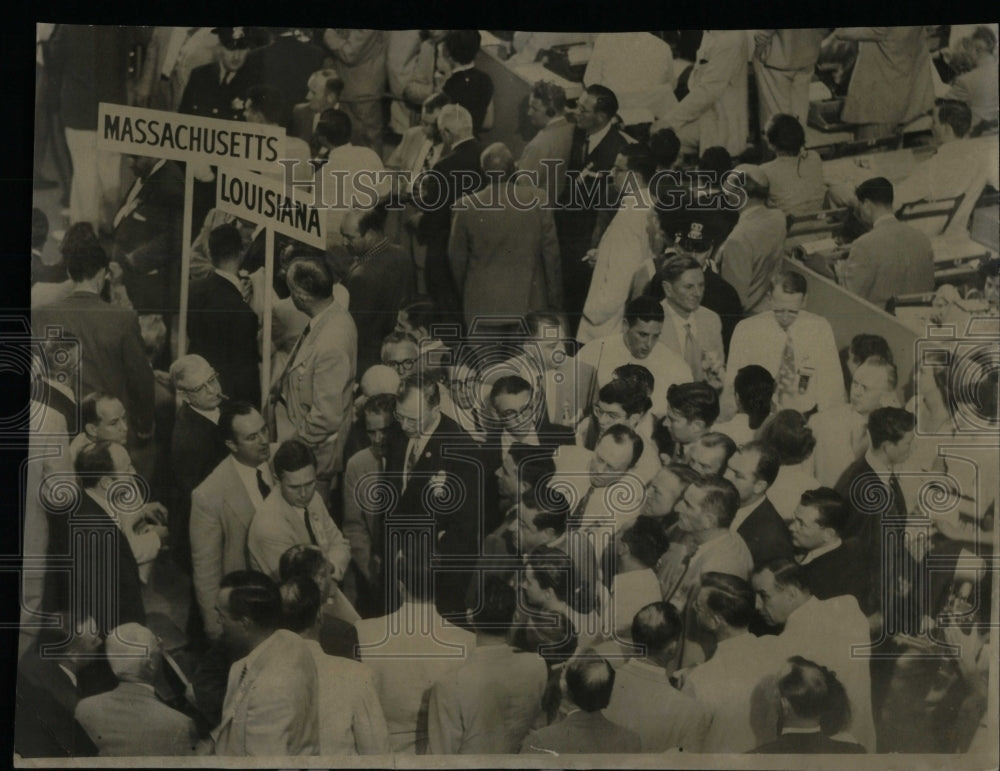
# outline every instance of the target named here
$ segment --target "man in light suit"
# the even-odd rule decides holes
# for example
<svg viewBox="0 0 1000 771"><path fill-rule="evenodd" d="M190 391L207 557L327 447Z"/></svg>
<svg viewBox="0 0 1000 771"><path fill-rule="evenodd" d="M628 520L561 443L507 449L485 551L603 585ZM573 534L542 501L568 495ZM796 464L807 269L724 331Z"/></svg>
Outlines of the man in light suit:
<svg viewBox="0 0 1000 771"><path fill-rule="evenodd" d="M194 587L207 634L210 639L218 639L222 632L215 608L221 580L224 574L247 569L247 533L255 513L275 485L269 464L270 450L268 429L261 415L251 404L244 402L227 403L221 411L218 430L229 453L192 493L190 525Z"/></svg>
<svg viewBox="0 0 1000 771"><path fill-rule="evenodd" d="M253 571L238 571L223 577L217 603L217 611L225 642L239 659L231 666L221 722L211 733L210 751L217 756L276 756L319 755L317 670L309 649L297 634L278 627L282 614L281 596L276 585L268 577Z"/></svg>
<svg viewBox="0 0 1000 771"><path fill-rule="evenodd" d="M761 29L755 31L753 59L754 71L757 83L761 126L765 126L774 114L782 113L794 115L805 126L809 109L809 87L820 52L820 46L827 33L826 29L805 28L801 29Z"/></svg>
<svg viewBox="0 0 1000 771"><path fill-rule="evenodd" d="M712 146L723 146L733 157L746 150L748 135L747 66L749 58L746 32L742 30L706 30L697 53L695 63L688 80L689 93L674 107L658 118L650 130L673 128L680 139L683 153L699 153Z"/></svg>
<svg viewBox="0 0 1000 771"><path fill-rule="evenodd" d="M455 205L448 248L451 271L461 297L467 325L503 333L510 330L512 318L542 307L557 309L562 305L562 280L559 248L552 212L542 208L544 193L535 186L514 183L510 178L514 170L513 157L506 145L498 142L486 147L481 156L481 166L491 182L481 189L460 198Z"/></svg>
<svg viewBox="0 0 1000 771"><path fill-rule="evenodd" d="M667 260L660 270L657 278L661 283L665 297L663 304L665 319L659 342L682 356L689 366L696 381L704 380L714 387L721 387L721 366L724 361L721 318L717 314L701 305L705 283L703 270L695 258L684 256L676 256Z"/></svg>
<svg viewBox="0 0 1000 771"><path fill-rule="evenodd" d="M562 87L547 81L540 81L535 83L529 96L527 116L538 132L525 147L516 165L518 169L531 172L538 176L531 180L533 185L545 191L547 202L553 204L563 196L567 181L566 171L573 143L574 127L566 118L566 94Z"/></svg>
<svg viewBox="0 0 1000 771"><path fill-rule="evenodd" d="M357 332L355 324L348 312L333 296L333 278L325 262L309 258L292 260L287 273L287 281L295 307L309 316L310 320L291 352L284 368L271 387L269 421L274 428L277 440L281 442L291 439L300 439L316 453L318 490L322 498L327 497L333 476L342 469L341 447L337 440L341 428L351 408L357 353Z"/></svg>
<svg viewBox="0 0 1000 771"><path fill-rule="evenodd" d="M997 46L997 36L989 27L979 26L966 41L970 42L976 57L976 64L973 69L956 77L944 98L966 102L971 108L974 127L991 123L995 125L998 119L998 78L996 52Z"/></svg>
<svg viewBox="0 0 1000 771"><path fill-rule="evenodd" d="M76 707L76 718L97 746L101 756L173 756L194 754L198 740L197 729L194 720L159 700L154 686L163 662L162 642L147 628L134 622L118 626L106 640L105 649L112 670L120 682L114 690L83 699Z"/></svg>

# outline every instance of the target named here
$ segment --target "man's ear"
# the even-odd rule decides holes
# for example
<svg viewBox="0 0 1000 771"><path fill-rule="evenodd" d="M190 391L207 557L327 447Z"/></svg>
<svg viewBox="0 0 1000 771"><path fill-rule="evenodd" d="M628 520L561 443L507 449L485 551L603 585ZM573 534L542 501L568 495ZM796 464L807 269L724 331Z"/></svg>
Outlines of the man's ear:
<svg viewBox="0 0 1000 771"><path fill-rule="evenodd" d="M87 437L92 441L97 441L96 425L92 423L86 423L84 426L84 432Z"/></svg>

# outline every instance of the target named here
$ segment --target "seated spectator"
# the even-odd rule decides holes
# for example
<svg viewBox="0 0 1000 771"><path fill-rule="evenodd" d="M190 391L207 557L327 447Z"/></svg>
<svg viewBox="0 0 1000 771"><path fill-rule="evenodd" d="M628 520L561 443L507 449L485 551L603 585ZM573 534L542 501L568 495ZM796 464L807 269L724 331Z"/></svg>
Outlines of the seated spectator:
<svg viewBox="0 0 1000 771"><path fill-rule="evenodd" d="M847 695L835 673L800 656L792 656L781 670L777 684L781 700L780 726L781 738L754 749L753 753L778 754L829 754L862 753L866 751L861 744L829 738L841 731L850 721L850 708Z"/></svg>
<svg viewBox="0 0 1000 771"><path fill-rule="evenodd" d="M547 753L552 754L637 753L641 751L640 736L630 729L612 723L601 713L610 703L616 675L610 664L604 658L584 655L568 664L565 673L565 695L574 708L563 720L528 734L521 747L521 754Z"/></svg>
<svg viewBox="0 0 1000 771"><path fill-rule="evenodd" d="M475 58L480 48L481 38L479 30L449 30L444 36L440 48L442 69L445 73L445 79L441 87L442 92L448 95L453 103L460 105L469 111L473 120L473 131L477 135L493 127L493 99L494 87L491 77L475 67Z"/></svg>
<svg viewBox="0 0 1000 771"><path fill-rule="evenodd" d="M620 330L589 341L577 352L578 376L582 386L592 380L590 390L595 391L609 382L615 369L625 364L637 364L646 368L652 373L654 381L652 410L654 414L662 416L666 409L666 392L673 384L691 382L692 369L678 353L665 346L657 344L664 329L664 310L656 300L648 296L641 296L627 302Z"/></svg>
<svg viewBox="0 0 1000 771"><path fill-rule="evenodd" d="M704 477L713 477L722 478L726 472L728 463L737 449L735 442L727 435L713 431L702 435L689 446L687 454L687 463L696 472Z"/></svg>
<svg viewBox="0 0 1000 771"><path fill-rule="evenodd" d="M767 496L783 520L788 523L792 520L802 494L806 491L816 489L820 485L813 473L813 451L816 445L816 439L801 413L794 410L781 410L760 430L760 440L774 449L777 453L781 464L776 478L767 491Z"/></svg>
<svg viewBox="0 0 1000 771"><path fill-rule="evenodd" d="M805 133L802 123L793 115L778 113L771 117L765 130L768 146L777 154L775 159L761 165L760 169L767 181L768 192L767 205L778 209L787 214L802 214L819 211L823 208L826 191L823 175L822 161L816 152L805 149Z"/></svg>
<svg viewBox="0 0 1000 771"><path fill-rule="evenodd" d="M133 622L117 626L106 640L105 648L111 669L120 682L114 690L80 700L74 714L96 745L101 756L177 756L194 754L198 738L196 725L190 717L170 707L158 698L155 686L163 664L163 642L147 628Z"/></svg>
<svg viewBox="0 0 1000 771"><path fill-rule="evenodd" d="M279 447L273 458L274 475L279 486L269 494L255 515L248 532L247 546L252 567L278 578L280 557L291 547L300 544L311 544L320 546L332 568L334 581L342 581L350 559L350 545L330 516L316 488L316 461L313 451L298 440L288 440Z"/></svg>
<svg viewBox="0 0 1000 771"><path fill-rule="evenodd" d="M893 212L894 200L894 186L882 176L865 181L855 189L859 218L872 229L854 241L846 260L837 267L838 280L847 289L882 309L892 296L930 292L934 290L934 264L933 251L928 235L896 219Z"/></svg>
<svg viewBox="0 0 1000 771"><path fill-rule="evenodd" d="M491 576L486 579L481 603L470 613L472 625L476 633L476 646L461 665L438 679L431 690L428 708L429 750L431 754L467 755L474 754L515 754L541 712L543 695L547 680L547 668L544 660L536 653L521 653L506 642L514 617L517 601L516 591L499 577Z"/></svg>
<svg viewBox="0 0 1000 771"><path fill-rule="evenodd" d="M997 125L999 116L998 112L997 77L997 37L994 31L988 27L978 26L968 38L964 38L962 42L968 41L968 47L974 56L972 69L956 76L944 98L948 100L954 100L968 104L972 115L974 129L984 130Z"/></svg>
<svg viewBox="0 0 1000 771"><path fill-rule="evenodd" d="M780 267L786 233L785 217L781 211L768 206L768 179L758 166L738 165L727 180L733 190L742 191L742 204L737 223L719 249L716 259L721 277L736 289L745 313L749 316L769 309L768 299L772 282Z"/></svg>
<svg viewBox="0 0 1000 771"><path fill-rule="evenodd" d="M635 731L639 734L643 753L662 752L674 748L689 752L700 752L707 731L713 719L711 709L678 691L670 680L683 629L680 616L671 604L661 601L654 601L639 608L630 625L630 638L641 652L615 671L615 683L610 702L603 714L612 722Z"/></svg>
<svg viewBox="0 0 1000 771"><path fill-rule="evenodd" d="M871 607L870 577L865 561L865 551L860 540L845 537L851 511L845 501L833 489L821 487L804 492L789 527L789 532L796 551L796 560L802 568L803 579L814 596L821 600L847 594L854 596L865 614L869 615L879 609Z"/></svg>
<svg viewBox="0 0 1000 771"><path fill-rule="evenodd" d="M777 476L780 463L777 451L765 443L754 441L741 446L728 462L725 478L732 482L740 494L740 506L730 526L730 530L739 534L748 545L756 567L765 564L779 557L791 557L793 553L792 542L787 527L766 496L766 491Z"/></svg>
<svg viewBox="0 0 1000 771"><path fill-rule="evenodd" d="M630 637L634 617L641 608L660 599L660 588L654 568L659 559L666 550L668 543L662 529L657 521L649 517L640 517L616 534L613 545L616 557L615 567L616 573L611 584L611 598L613 606L614 630L620 640Z"/></svg>
<svg viewBox="0 0 1000 771"><path fill-rule="evenodd" d="M325 652L319 640L323 623L323 592L312 579L304 575L294 575L285 578L280 586L282 604L283 626L301 637L315 664L317 676L319 743L319 754L326 756L363 755L384 755L389 753L388 730L375 687L374 674L365 664Z"/></svg>
<svg viewBox="0 0 1000 771"><path fill-rule="evenodd" d="M730 420L714 424L715 431L728 435L738 446L753 440L757 432L771 415L773 408L772 401L776 385L773 377L764 367L751 364L739 369L734 380L734 393L737 412Z"/></svg>

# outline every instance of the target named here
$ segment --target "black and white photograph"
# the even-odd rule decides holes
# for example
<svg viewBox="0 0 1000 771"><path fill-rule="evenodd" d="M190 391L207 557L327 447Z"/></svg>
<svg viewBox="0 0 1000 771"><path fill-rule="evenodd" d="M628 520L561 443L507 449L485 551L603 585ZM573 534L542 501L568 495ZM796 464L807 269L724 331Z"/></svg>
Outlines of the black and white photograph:
<svg viewBox="0 0 1000 771"><path fill-rule="evenodd" d="M23 329L4 328L1 363L25 370L30 397L2 422L3 441L19 451L3 568L18 594L10 645L12 762L16 767L639 768L997 768L1000 436L1000 161L997 23L616 31L132 25L60 23L57 13L34 26L32 145L15 150L31 162L30 273Z"/></svg>

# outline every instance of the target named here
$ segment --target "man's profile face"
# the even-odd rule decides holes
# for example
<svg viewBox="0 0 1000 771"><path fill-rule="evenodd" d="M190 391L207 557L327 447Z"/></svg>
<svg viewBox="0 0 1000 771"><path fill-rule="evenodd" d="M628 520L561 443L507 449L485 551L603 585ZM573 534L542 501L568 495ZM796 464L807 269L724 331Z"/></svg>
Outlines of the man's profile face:
<svg viewBox="0 0 1000 771"><path fill-rule="evenodd" d="M545 127L548 123L551 117L547 114L545 106L541 100L531 95L528 104L528 116L533 126L540 129Z"/></svg>
<svg viewBox="0 0 1000 771"><path fill-rule="evenodd" d="M529 435L534 425L534 412L532 402L532 392L528 390L517 394L504 393L497 395L492 401L494 410L504 429L514 437Z"/></svg>
<svg viewBox="0 0 1000 771"><path fill-rule="evenodd" d="M663 323L656 321L644 321L638 320L631 324L626 321L622 322L625 328L623 339L627 349L636 359L644 359L648 357L657 343L662 331Z"/></svg>
<svg viewBox="0 0 1000 771"><path fill-rule="evenodd" d="M270 436L268 427L260 413L255 410L248 414L234 416L232 423L232 432L233 438L226 441L227 446L234 455L238 461L250 466L258 466L264 463L269 459L270 451Z"/></svg>
<svg viewBox="0 0 1000 771"><path fill-rule="evenodd" d="M611 436L605 436L597 443L590 465L590 483L597 487L607 486L623 476L630 466L632 459L632 447L630 442L626 441L620 444Z"/></svg>
<svg viewBox="0 0 1000 771"><path fill-rule="evenodd" d="M385 454L385 447L388 434L388 430L392 423L392 415L388 413L377 413L371 414L366 412L364 417L365 421L365 429L371 443L371 450L377 459L382 459Z"/></svg>
<svg viewBox="0 0 1000 771"><path fill-rule="evenodd" d="M222 402L222 393L217 372L206 362L200 362L191 368L186 375L180 386L192 407L206 411L216 409Z"/></svg>
<svg viewBox="0 0 1000 771"><path fill-rule="evenodd" d="M121 401L116 398L100 400L96 406L96 410L98 418L98 424L93 424L95 439L116 442L122 445L126 444L128 429L127 417L125 408Z"/></svg>
<svg viewBox="0 0 1000 771"><path fill-rule="evenodd" d="M403 399L398 402L395 416L408 438L416 439L429 432L440 411L440 405L432 406L426 403L418 389L414 389Z"/></svg>
<svg viewBox="0 0 1000 771"><path fill-rule="evenodd" d="M705 429L703 421L696 419L690 420L673 407L668 406L665 417L662 422L669 431L675 442L686 445L694 441L704 433Z"/></svg>
<svg viewBox="0 0 1000 771"><path fill-rule="evenodd" d="M576 123L580 128L589 133L599 130L602 126L602 116L594 111L597 101L596 97L585 92L578 100L576 115Z"/></svg>
<svg viewBox="0 0 1000 771"><path fill-rule="evenodd" d="M761 615L770 625L781 626L785 624L791 612L795 609L795 605L786 588L779 587L776 583L773 575L770 570L766 568L752 575L752 585L757 596L757 608Z"/></svg>
<svg viewBox="0 0 1000 771"><path fill-rule="evenodd" d="M853 409L861 415L867 415L880 406L883 398L892 390L889 385L888 374L884 367L863 364L856 371L852 380L850 395L850 402Z"/></svg>
<svg viewBox="0 0 1000 771"><path fill-rule="evenodd" d="M278 479L282 496L289 505L298 508L306 508L315 494L317 478L315 466L309 465L294 471L284 471Z"/></svg>
<svg viewBox="0 0 1000 771"><path fill-rule="evenodd" d="M694 485L689 485L674 508L678 515L678 525L681 530L690 533L698 533L716 528L716 521L712 514L703 510L702 504L707 492Z"/></svg>
<svg viewBox="0 0 1000 771"><path fill-rule="evenodd" d="M789 526L789 531L794 547L800 551L807 552L824 545L827 541L827 529L819 523L819 513L816 507L799 504L795 510L793 519Z"/></svg>
<svg viewBox="0 0 1000 771"><path fill-rule="evenodd" d="M648 484L646 488L642 513L644 515L654 517L664 517L672 512L684 489L684 483L671 471L667 469L661 469Z"/></svg>
<svg viewBox="0 0 1000 771"><path fill-rule="evenodd" d="M687 457L689 466L695 471L704 476L716 477L721 475L726 466L726 450L723 446L710 447L701 442L694 442L689 449Z"/></svg>
<svg viewBox="0 0 1000 771"><path fill-rule="evenodd" d="M519 554L530 554L536 547L548 544L553 540L551 530L539 531L533 522L534 517L538 515L538 511L526 507L522 502L518 507L517 519L511 525L511 529L515 535L514 539Z"/></svg>
<svg viewBox="0 0 1000 771"><path fill-rule="evenodd" d="M744 504L750 501L759 492L756 488L758 480L756 476L756 469L760 453L752 450L744 452L737 452L730 459L724 477L734 484L739 494L740 502Z"/></svg>
<svg viewBox="0 0 1000 771"><path fill-rule="evenodd" d="M883 449L890 464L894 466L905 462L911 455L914 436L914 431L908 431L902 436L898 442L887 442L883 445Z"/></svg>
<svg viewBox="0 0 1000 771"><path fill-rule="evenodd" d="M684 312L689 313L693 312L700 306L704 292L704 272L699 268L693 268L684 272L673 282L666 281L662 282L665 296Z"/></svg>

